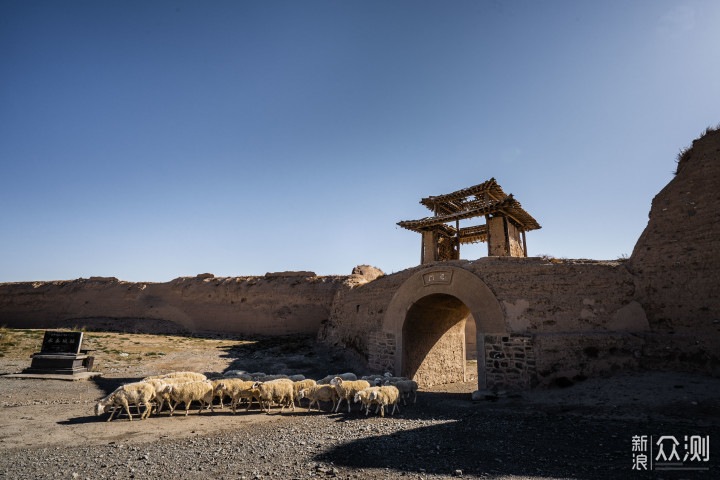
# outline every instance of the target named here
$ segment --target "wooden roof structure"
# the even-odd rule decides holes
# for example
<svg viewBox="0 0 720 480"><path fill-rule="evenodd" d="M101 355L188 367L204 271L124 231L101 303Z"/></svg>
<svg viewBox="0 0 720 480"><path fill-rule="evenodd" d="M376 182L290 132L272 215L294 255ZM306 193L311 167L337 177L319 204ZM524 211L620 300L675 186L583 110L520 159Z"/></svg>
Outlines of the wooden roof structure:
<svg viewBox="0 0 720 480"><path fill-rule="evenodd" d="M466 219L483 216L503 216L511 220L520 231L524 232L541 228L537 221L523 209L521 205L512 195L507 195L496 182L495 177L478 185L456 191L448 194L423 198L420 203L435 213L433 216L415 220L401 221L396 224L402 227L420 233L430 231L436 231L445 237L455 237L461 244L483 242L487 242L488 225L480 225L463 228L459 228L459 221ZM455 222L455 227L446 224Z"/></svg>

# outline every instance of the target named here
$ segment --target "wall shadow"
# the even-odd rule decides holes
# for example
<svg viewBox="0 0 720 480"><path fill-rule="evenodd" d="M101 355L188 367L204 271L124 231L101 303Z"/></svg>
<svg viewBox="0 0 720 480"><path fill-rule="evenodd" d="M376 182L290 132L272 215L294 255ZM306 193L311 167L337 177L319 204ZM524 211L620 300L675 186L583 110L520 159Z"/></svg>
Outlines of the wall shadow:
<svg viewBox="0 0 720 480"><path fill-rule="evenodd" d="M467 394L423 393L418 397L418 408L402 406L402 413L393 417L366 417L358 412L338 417L336 421L367 426L367 436L338 446L315 456L313 460L353 469L389 469L388 475L429 474L452 476L459 469L464 475L492 478L514 475L531 478L540 477L583 479L608 478L624 478L632 475L631 436L653 433L647 423L623 419L598 418L564 413L531 410L520 401L502 400L496 403L487 402L471 403ZM419 427L381 435L383 422L397 422L402 420L422 420Z"/></svg>

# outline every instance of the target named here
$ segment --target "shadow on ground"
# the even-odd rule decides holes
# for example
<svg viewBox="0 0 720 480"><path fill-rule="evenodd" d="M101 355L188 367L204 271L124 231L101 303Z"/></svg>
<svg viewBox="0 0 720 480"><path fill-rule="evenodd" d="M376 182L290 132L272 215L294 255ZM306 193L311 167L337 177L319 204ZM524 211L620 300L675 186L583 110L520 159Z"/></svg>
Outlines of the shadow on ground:
<svg viewBox="0 0 720 480"><path fill-rule="evenodd" d="M467 395L424 392L419 397L417 406L402 407L402 413L393 417L379 418L367 423L357 422L366 418L364 414L338 415L336 421L358 426L367 430L368 437L344 443L316 456L313 460L353 469L388 469L391 477L400 473L454 475L458 470L464 474L491 478L512 475L534 478L539 477L585 479L606 478L644 478L631 469L633 460L632 439L633 435L673 435L680 439L687 435L720 436L720 426L698 427L686 422L670 424L650 420L637 421L609 418L598 411L593 415L527 409L518 401L485 402L475 403L469 401ZM408 430L396 429L398 422L423 419L427 425ZM694 478L697 473L712 474L708 472L663 472L662 478ZM392 433L383 434L384 422L395 422Z"/></svg>

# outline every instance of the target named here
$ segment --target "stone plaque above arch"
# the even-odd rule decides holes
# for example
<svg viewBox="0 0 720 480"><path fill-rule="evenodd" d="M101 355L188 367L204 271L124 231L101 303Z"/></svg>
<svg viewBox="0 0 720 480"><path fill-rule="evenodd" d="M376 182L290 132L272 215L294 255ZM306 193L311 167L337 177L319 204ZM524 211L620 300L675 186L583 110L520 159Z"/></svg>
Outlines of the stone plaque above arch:
<svg viewBox="0 0 720 480"><path fill-rule="evenodd" d="M503 311L500 304L491 290L478 276L471 272L462 268L451 266L434 266L417 272L403 283L392 297L383 320L383 332L401 334L406 314L415 302L425 296L438 293L450 295L456 297L466 305L474 317L477 324L478 331L484 333L503 333L507 332Z"/></svg>
<svg viewBox="0 0 720 480"><path fill-rule="evenodd" d="M437 270L434 269L422 275L423 280L423 284L426 286L437 284L444 284L448 285L452 283L452 279L453 271L445 269Z"/></svg>

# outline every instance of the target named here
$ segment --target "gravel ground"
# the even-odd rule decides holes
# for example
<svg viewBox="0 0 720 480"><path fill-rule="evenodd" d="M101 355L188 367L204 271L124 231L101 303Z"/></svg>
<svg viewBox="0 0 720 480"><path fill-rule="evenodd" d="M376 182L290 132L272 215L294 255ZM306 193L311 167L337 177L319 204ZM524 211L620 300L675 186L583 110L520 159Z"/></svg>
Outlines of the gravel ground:
<svg viewBox="0 0 720 480"><path fill-rule="evenodd" d="M471 402L472 383L441 386L419 392L417 405L402 406L399 414L383 418L358 412L357 405L351 413L308 412L305 408L268 415L256 412L232 414L227 408L210 414L169 417L165 414L142 421L114 420L109 423L91 413L95 401L122 383L154 372L150 360L135 377L126 371L109 373L96 381L69 382L0 378L0 477L10 479L198 478L203 479L407 478L420 479L478 478L511 479L570 478L574 479L617 478L720 478L717 443L720 438L720 380L709 377L685 374L628 372L606 379L591 379L564 389L509 394L492 401ZM710 461L700 465L709 471L647 472L642 474L631 470L633 455L630 443L633 435L711 436ZM284 358L274 349L271 361L292 366L298 350L294 349ZM258 364L269 362L254 349L248 357ZM227 361L227 368L237 368L244 360L236 356ZM318 366L337 365L329 359L317 354Z"/></svg>

